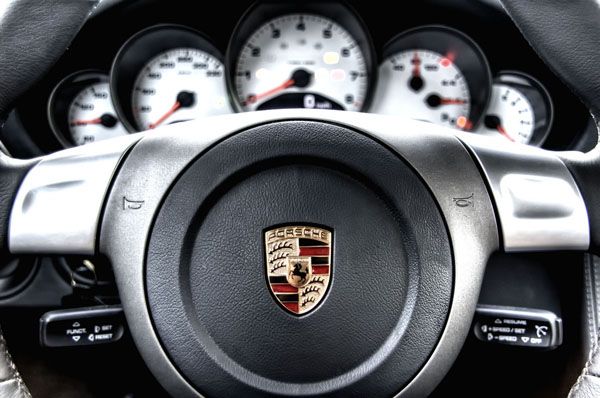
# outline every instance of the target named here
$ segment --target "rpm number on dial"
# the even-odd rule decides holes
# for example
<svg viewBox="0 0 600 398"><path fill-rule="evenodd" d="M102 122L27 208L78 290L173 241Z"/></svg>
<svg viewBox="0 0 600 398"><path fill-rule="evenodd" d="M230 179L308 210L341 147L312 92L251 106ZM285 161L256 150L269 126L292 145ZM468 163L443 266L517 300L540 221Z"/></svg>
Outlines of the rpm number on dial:
<svg viewBox="0 0 600 398"><path fill-rule="evenodd" d="M152 129L161 125L194 119L201 116L225 113L229 112L224 82L223 64L218 59L203 51L192 48L178 48L161 53L150 60L140 72L134 84L131 101L133 109L133 114L137 127L141 130Z"/></svg>
<svg viewBox="0 0 600 398"><path fill-rule="evenodd" d="M358 111L362 109L368 91L369 75L365 56L353 36L339 24L327 18L310 14L289 14L271 20L259 27L242 46L235 65L234 88L239 105L244 110L255 110L285 108L309 108L347 110Z"/></svg>

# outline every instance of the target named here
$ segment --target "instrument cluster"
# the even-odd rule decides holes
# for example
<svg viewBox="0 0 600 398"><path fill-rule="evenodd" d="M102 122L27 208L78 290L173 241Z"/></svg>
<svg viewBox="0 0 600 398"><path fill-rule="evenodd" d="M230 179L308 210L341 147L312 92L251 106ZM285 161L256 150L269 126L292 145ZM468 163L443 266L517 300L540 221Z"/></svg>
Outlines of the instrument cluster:
<svg viewBox="0 0 600 398"><path fill-rule="evenodd" d="M211 115L282 108L312 108L367 112L398 115L522 144L542 145L553 124L553 105L548 91L539 80L522 71L504 70L492 74L486 54L473 38L462 32L442 24L418 26L396 34L383 48L375 49L367 26L353 8L341 2L301 3L256 3L243 16L232 33L224 55L202 32L181 24L157 24L137 32L124 43L114 58L110 70L80 70L64 78L52 91L47 108L49 125L60 143L66 146L78 145Z"/></svg>

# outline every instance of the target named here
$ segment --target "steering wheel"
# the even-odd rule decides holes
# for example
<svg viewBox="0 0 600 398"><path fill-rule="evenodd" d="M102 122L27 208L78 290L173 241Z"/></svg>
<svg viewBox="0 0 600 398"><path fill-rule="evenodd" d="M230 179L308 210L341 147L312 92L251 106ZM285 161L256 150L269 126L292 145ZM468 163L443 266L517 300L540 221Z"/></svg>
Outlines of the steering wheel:
<svg viewBox="0 0 600 398"><path fill-rule="evenodd" d="M130 332L148 367L169 393L176 397L293 395L370 396L423 396L429 394L452 366L470 329L487 260L494 251L575 250L600 254L600 153L598 148L588 153L558 153L512 144L503 144L422 122L379 115L331 111L283 110L228 115L172 125L153 131L69 149L26 162L0 155L0 249L15 254L101 254L111 261ZM588 106L593 115L600 115L600 5L594 0L528 2L503 0L504 6L536 51ZM0 28L0 115L5 115L14 101L59 58L96 4L89 1L67 0L48 2L11 0L3 7ZM5 349L0 357L1 396L29 396ZM599 365L594 341L589 362L571 393L577 396L600 391L594 367Z"/></svg>

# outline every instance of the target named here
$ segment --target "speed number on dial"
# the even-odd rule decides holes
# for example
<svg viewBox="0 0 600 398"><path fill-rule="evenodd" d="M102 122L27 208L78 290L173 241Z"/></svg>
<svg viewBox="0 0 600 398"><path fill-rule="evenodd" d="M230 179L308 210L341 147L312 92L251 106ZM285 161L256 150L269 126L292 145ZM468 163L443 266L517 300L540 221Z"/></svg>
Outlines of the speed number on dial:
<svg viewBox="0 0 600 398"><path fill-rule="evenodd" d="M241 48L235 65L234 88L238 103L243 111L284 108L310 108L360 111L363 107L368 90L369 76L366 59L355 38L339 24L325 17L308 14L290 14L267 21L253 33Z"/></svg>

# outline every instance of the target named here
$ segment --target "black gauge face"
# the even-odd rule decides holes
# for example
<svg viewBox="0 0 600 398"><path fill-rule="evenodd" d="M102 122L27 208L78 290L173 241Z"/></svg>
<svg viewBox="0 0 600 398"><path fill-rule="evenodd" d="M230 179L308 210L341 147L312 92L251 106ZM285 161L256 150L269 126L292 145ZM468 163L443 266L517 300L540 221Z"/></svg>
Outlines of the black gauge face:
<svg viewBox="0 0 600 398"><path fill-rule="evenodd" d="M48 116L50 125L58 140L66 147L85 144L127 134L127 131L118 118L112 102L109 88L108 75L95 71L82 71L71 75L62 80L52 92L48 106Z"/></svg>
<svg viewBox="0 0 600 398"><path fill-rule="evenodd" d="M260 6L250 11L233 35L228 54L228 64L230 68L229 83L237 108L245 111L286 108L308 108L359 111L364 109L370 98L370 84L373 77L373 57L370 42L359 21L348 8L335 4L306 5L289 9L284 6L269 4L268 11ZM324 17L336 14L339 18ZM336 12L328 12L333 7Z"/></svg>
<svg viewBox="0 0 600 398"><path fill-rule="evenodd" d="M464 34L449 28L440 26L425 26L402 33L390 42L384 50L384 59L380 67L376 98L370 112L399 115L464 130L472 130L479 122L487 105L490 96L491 78L488 64L484 55L476 44Z"/></svg>
<svg viewBox="0 0 600 398"><path fill-rule="evenodd" d="M551 100L547 91L540 82L528 75L521 72L507 71L499 74L494 81L491 99L483 122L479 128L478 133L496 137L519 143L539 146L543 143L551 127L553 118L553 109Z"/></svg>
<svg viewBox="0 0 600 398"><path fill-rule="evenodd" d="M111 73L111 86L114 91L117 109L130 129L138 131L151 129L164 125L211 115L232 113L228 96L222 59L217 50L197 32L181 26L161 25L144 30L133 36L122 48L116 58Z"/></svg>

